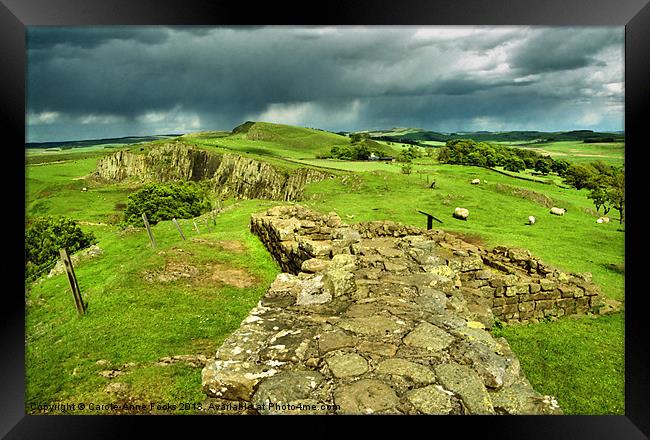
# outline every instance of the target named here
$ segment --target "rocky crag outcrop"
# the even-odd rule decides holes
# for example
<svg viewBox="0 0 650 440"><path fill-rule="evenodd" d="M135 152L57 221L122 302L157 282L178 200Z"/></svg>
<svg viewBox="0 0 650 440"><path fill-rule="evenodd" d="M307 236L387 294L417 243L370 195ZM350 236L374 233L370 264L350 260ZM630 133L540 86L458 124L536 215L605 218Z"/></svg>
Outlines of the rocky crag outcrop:
<svg viewBox="0 0 650 440"><path fill-rule="evenodd" d="M508 321L533 320L548 316L581 312L585 304L594 308L599 294L586 275L565 274L545 265L525 251L501 248L487 251L442 231L428 231L387 221L345 225L336 214L323 215L299 206L281 206L253 216L250 226L286 272L279 275L259 303L202 370L202 385L208 397L203 409L220 413L255 414L562 414L554 398L536 393L522 372L518 360L504 338L494 338L489 331L496 315Z"/></svg>
<svg viewBox="0 0 650 440"><path fill-rule="evenodd" d="M247 199L255 198L288 201L300 200L305 185L329 178L330 174L312 168L302 168L289 172L278 169L270 164L234 154L217 154L180 143L170 143L153 148L141 154L125 151L120 151L99 160L94 176L105 180L120 181L130 178L137 178L147 181L165 182L175 180L209 180L213 182L215 192L223 196L235 196Z"/></svg>

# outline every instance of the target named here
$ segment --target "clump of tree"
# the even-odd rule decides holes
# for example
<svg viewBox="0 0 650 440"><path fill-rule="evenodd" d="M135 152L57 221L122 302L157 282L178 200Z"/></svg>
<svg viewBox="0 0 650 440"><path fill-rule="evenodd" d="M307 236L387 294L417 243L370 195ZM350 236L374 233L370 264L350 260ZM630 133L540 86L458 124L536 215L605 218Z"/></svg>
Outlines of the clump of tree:
<svg viewBox="0 0 650 440"><path fill-rule="evenodd" d="M613 137L594 137L592 138L587 138L583 140L583 143L613 143L618 141Z"/></svg>
<svg viewBox="0 0 650 440"><path fill-rule="evenodd" d="M554 160L549 156L543 156L533 150L507 147L486 142L479 142L469 139L455 139L447 142L445 146L438 150L438 160L443 163L487 167L494 167L499 166L508 171L518 172L528 169L534 169L543 174L547 174L552 171L562 173L565 168L564 164L556 165Z"/></svg>
<svg viewBox="0 0 650 440"><path fill-rule="evenodd" d="M361 132L363 133L354 133L350 134L351 143L357 143L365 140L370 138L369 133L365 133Z"/></svg>
<svg viewBox="0 0 650 440"><path fill-rule="evenodd" d="M208 190L206 186L190 181L184 182L158 183L147 184L137 191L129 195L124 213L123 225L143 226L142 214L145 213L150 224L155 224L160 221L169 220L173 218L192 218L200 215L210 210L211 206L208 196Z"/></svg>
<svg viewBox="0 0 650 440"><path fill-rule="evenodd" d="M344 160L368 160L371 156L373 154L377 156L385 156L390 155L388 148L381 144L372 140L368 139L366 133L362 133L358 134L354 134L350 137L354 140L350 145L341 145L333 146L328 157Z"/></svg>
<svg viewBox="0 0 650 440"><path fill-rule="evenodd" d="M47 271L52 269L60 257L59 249L66 248L71 254L94 244L98 241L92 232L83 232L77 222L72 219L64 217L41 217L30 220L26 227L25 236L25 277L27 281L35 280Z"/></svg>
<svg viewBox="0 0 650 440"><path fill-rule="evenodd" d="M401 173L404 174L409 175L412 173L413 167L411 163L410 162L408 163L404 163L401 167Z"/></svg>
<svg viewBox="0 0 650 440"><path fill-rule="evenodd" d="M416 159L421 157L422 155L418 147L413 146L409 146L401 151L398 155L396 160L399 162L409 163Z"/></svg>
<svg viewBox="0 0 650 440"><path fill-rule="evenodd" d="M602 207L604 216L612 209L618 211L620 218L619 224L624 221L625 193L625 172L624 167L615 167L599 161L584 165L578 164L569 166L565 174L565 178L564 182L579 190L584 189L590 190L587 197L592 200L598 213Z"/></svg>

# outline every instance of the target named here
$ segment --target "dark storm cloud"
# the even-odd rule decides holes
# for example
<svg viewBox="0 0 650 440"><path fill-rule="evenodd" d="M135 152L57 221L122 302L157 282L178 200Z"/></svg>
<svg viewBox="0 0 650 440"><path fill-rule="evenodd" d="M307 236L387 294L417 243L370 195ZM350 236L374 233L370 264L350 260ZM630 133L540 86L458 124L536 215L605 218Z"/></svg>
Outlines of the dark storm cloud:
<svg viewBox="0 0 650 440"><path fill-rule="evenodd" d="M523 124L555 125L590 115L587 121L599 120L587 107L604 103L622 106L622 28L551 29L535 28L300 27L270 26L266 27L171 27L30 28L28 34L28 134L31 139L62 136L95 137L93 133L142 134L163 130L229 129L249 118L269 118L273 121L337 130L363 129L378 124L415 126L432 129L456 126L510 125L514 129ZM609 124L616 111L600 118ZM556 116L558 108L573 114Z"/></svg>
<svg viewBox="0 0 650 440"><path fill-rule="evenodd" d="M624 34L620 31L612 33L612 29L604 28L570 29L552 28L535 33L514 53L512 58L513 66L521 69L526 72L531 73L564 70L571 70L592 65L601 67L605 64L597 60L596 55L608 47L614 45L622 47L624 40Z"/></svg>

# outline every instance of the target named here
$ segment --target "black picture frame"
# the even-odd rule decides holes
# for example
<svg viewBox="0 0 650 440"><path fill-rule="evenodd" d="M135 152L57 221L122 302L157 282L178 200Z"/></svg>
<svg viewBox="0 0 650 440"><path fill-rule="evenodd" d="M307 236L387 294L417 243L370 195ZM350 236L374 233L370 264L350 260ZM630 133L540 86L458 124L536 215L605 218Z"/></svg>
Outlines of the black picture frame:
<svg viewBox="0 0 650 440"><path fill-rule="evenodd" d="M191 427L193 435L211 436L244 435L244 430L261 427L267 436L309 435L313 432L323 433L350 419L373 428L396 428L401 435L426 433L432 437L473 433L501 438L602 438L641 439L650 436L650 389L647 372L650 356L646 335L644 303L643 258L639 256L643 234L641 198L644 194L643 170L645 114L650 100L648 81L650 77L650 7L645 0L612 1L608 0L457 0L372 2L368 1L332 1L315 4L279 4L275 2L237 2L186 0L182 2L154 0L0 0L0 85L5 167L2 177L6 195L12 202L5 210L5 236L13 241L5 249L3 271L11 283L2 294L0 350L0 435L9 439L36 438L115 438L119 436L134 436L151 429L168 434L184 432ZM25 95L26 61L25 30L27 26L54 25L236 25L269 23L287 25L323 24L412 25L568 25L580 26L603 25L626 26L625 69L625 117L628 202L626 209L626 399L625 416L503 417L499 416L417 418L406 421L389 417L316 419L282 418L249 420L211 417L59 416L26 416L24 410L24 299L19 292L24 287L22 258L24 223L17 212L25 209L24 192L15 189L18 181L24 182L24 151L17 146L25 141ZM231 434L223 427L226 421L238 430ZM194 430L207 428L204 434Z"/></svg>

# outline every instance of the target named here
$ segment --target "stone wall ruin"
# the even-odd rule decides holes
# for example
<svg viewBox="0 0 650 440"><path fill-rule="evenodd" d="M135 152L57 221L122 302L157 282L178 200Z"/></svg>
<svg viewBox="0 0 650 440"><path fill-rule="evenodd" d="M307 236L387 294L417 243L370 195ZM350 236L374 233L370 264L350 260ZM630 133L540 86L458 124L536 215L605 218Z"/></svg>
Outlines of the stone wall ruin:
<svg viewBox="0 0 650 440"><path fill-rule="evenodd" d="M528 321L597 309L599 292L586 274L565 274L542 263L524 250L501 248L485 250L444 231L431 231L387 221L347 225L335 214L324 215L297 205L275 207L251 217L250 227L276 259L283 270L257 305L202 370L202 386L208 397L205 406L216 408L218 413L269 414L562 414L554 398L536 393L521 371L519 361L504 338L495 338L489 331L496 318L505 321Z"/></svg>

